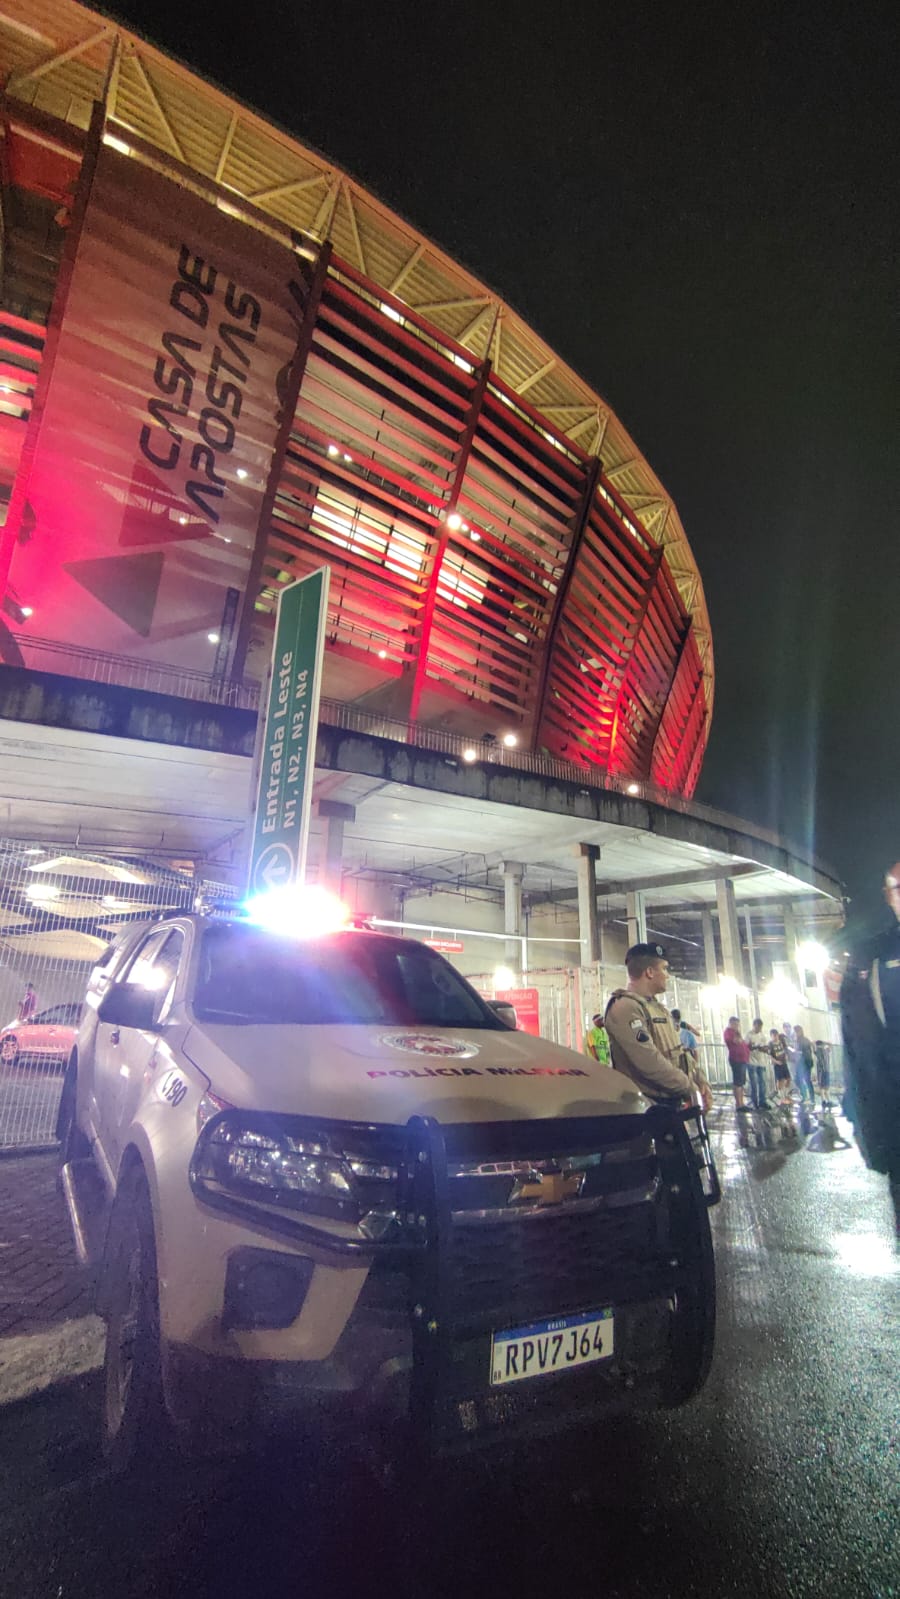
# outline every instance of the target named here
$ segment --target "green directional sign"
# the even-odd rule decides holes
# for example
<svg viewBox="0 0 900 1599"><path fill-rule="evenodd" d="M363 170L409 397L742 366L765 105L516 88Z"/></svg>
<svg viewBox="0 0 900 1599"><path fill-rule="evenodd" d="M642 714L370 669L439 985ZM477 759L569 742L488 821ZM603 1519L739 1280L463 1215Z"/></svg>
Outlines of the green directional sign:
<svg viewBox="0 0 900 1599"><path fill-rule="evenodd" d="M330 574L327 565L280 591L268 697L261 751L249 875L249 892L257 893L303 881L305 872Z"/></svg>

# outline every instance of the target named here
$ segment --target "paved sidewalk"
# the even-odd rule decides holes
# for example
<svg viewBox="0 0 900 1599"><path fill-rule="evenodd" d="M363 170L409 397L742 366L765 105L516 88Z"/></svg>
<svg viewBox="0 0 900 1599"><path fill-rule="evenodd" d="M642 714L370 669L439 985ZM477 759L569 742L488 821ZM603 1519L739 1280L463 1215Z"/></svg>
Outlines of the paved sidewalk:
<svg viewBox="0 0 900 1599"><path fill-rule="evenodd" d="M56 1154L41 1153L0 1159L0 1336L30 1334L91 1313L89 1285L77 1264L65 1204L56 1187Z"/></svg>

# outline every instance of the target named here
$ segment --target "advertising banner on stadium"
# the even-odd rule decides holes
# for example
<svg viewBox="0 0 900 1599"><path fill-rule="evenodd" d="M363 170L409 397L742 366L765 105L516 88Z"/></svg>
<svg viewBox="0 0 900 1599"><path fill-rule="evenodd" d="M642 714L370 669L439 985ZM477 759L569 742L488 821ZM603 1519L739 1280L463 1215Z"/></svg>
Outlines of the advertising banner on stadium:
<svg viewBox="0 0 900 1599"><path fill-rule="evenodd" d="M253 551L291 363L297 350L310 268L294 251L179 183L175 177L101 144L37 426L11 504L13 551L10 579L17 602L31 609L29 632L43 638L208 672L222 671L222 629L236 590L242 592Z"/></svg>

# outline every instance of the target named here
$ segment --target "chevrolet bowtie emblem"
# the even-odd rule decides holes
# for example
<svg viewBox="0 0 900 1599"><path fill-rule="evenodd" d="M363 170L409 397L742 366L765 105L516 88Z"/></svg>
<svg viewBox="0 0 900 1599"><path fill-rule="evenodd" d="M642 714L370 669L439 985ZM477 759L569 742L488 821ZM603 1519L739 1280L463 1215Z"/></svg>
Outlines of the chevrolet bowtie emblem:
<svg viewBox="0 0 900 1599"><path fill-rule="evenodd" d="M583 1185L585 1175L583 1171L566 1172L557 1170L544 1172L535 1170L516 1179L508 1200L509 1205L525 1202L530 1202L542 1206L556 1205L579 1196Z"/></svg>

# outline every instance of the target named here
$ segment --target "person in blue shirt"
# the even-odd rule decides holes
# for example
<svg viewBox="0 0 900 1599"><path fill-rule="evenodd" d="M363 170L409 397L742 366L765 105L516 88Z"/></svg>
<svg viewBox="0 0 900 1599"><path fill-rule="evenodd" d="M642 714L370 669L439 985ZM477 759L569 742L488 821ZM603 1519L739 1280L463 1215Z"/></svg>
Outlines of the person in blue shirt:
<svg viewBox="0 0 900 1599"><path fill-rule="evenodd" d="M682 1018L680 1010L674 1008L671 1012L672 1019L679 1031L681 1045L691 1056L696 1064L699 1060L698 1047L698 1038L687 1022Z"/></svg>

